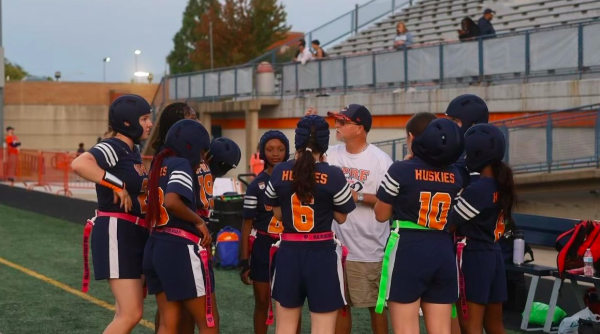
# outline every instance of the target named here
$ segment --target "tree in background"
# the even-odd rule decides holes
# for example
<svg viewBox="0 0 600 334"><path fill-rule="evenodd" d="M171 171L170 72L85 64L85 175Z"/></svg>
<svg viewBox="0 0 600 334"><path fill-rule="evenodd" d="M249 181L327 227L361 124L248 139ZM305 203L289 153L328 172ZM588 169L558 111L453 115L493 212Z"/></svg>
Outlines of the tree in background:
<svg viewBox="0 0 600 334"><path fill-rule="evenodd" d="M29 75L29 73L23 69L20 65L11 63L6 57L4 62L5 64L5 75L7 79L7 81L10 80L17 81L21 80Z"/></svg>
<svg viewBox="0 0 600 334"><path fill-rule="evenodd" d="M173 39L174 44L174 48L167 57L167 61L169 65L171 74L184 73L194 71L195 67L191 57L195 50L197 39L195 32L196 26L200 20L201 15L205 12L212 2L216 2L216 0L189 0L188 4L183 14L182 27L175 35Z"/></svg>
<svg viewBox="0 0 600 334"><path fill-rule="evenodd" d="M243 64L263 54L273 43L285 39L290 27L286 25L286 13L283 5L277 4L277 0L230 0L216 1L204 0L207 5L201 12L193 30L192 38L186 38L185 50L189 56L185 61L177 64L186 64L186 66L173 66L169 58L172 73L178 73L209 69L211 68L210 47L210 25L212 21L213 52L214 68L226 67ZM170 56L176 53L182 55L186 52L179 52L177 42Z"/></svg>

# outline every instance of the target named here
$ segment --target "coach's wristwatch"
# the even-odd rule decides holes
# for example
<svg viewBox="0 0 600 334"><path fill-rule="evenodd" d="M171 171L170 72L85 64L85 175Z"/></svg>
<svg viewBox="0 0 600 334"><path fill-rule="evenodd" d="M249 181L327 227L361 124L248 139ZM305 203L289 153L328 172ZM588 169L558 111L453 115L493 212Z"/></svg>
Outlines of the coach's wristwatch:
<svg viewBox="0 0 600 334"><path fill-rule="evenodd" d="M358 204L362 204L364 199L364 195L360 193L358 193L357 196L357 202Z"/></svg>

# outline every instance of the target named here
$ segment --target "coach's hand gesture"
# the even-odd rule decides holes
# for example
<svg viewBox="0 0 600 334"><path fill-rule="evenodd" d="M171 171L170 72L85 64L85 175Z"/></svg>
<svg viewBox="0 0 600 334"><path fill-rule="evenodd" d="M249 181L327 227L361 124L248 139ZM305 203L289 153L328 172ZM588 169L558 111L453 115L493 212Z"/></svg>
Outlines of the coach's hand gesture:
<svg viewBox="0 0 600 334"><path fill-rule="evenodd" d="M313 107L311 107L305 112L305 116L312 115L318 115L318 111Z"/></svg>
<svg viewBox="0 0 600 334"><path fill-rule="evenodd" d="M132 202L131 198L126 189L122 189L122 190L118 192L114 191L114 199L113 203L116 204L120 201L120 207L124 209L125 213L131 211L132 207Z"/></svg>

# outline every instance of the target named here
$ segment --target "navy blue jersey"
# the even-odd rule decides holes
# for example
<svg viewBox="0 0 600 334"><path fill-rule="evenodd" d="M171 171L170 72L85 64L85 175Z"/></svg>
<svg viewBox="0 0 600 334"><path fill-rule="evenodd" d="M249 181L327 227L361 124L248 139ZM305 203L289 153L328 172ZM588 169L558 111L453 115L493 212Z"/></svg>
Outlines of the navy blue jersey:
<svg viewBox="0 0 600 334"><path fill-rule="evenodd" d="M198 167L195 173L195 177L197 182L196 200L196 205L197 211L202 218L207 222L214 205L213 196L213 178L210 169L207 164L203 162Z"/></svg>
<svg viewBox="0 0 600 334"><path fill-rule="evenodd" d="M270 179L270 176L267 172L263 171L251 182L247 189L244 201L243 218L246 219L253 219L253 227L258 230L270 233L278 234L283 232L283 225L273 215L272 207L265 205L265 191Z"/></svg>
<svg viewBox="0 0 600 334"><path fill-rule="evenodd" d="M473 183L461 193L449 216L449 225L453 225L457 227L456 235L464 236L471 240L480 241L492 245L498 241L503 235L505 230L505 224L504 217L498 203L498 194L497 185L495 179L487 177L483 177ZM468 248L473 249L472 245L467 241Z"/></svg>
<svg viewBox="0 0 600 334"><path fill-rule="evenodd" d="M163 160L160 172L159 183L159 190L161 217L160 221L155 224L155 227L169 227L181 229L199 236L200 235L195 226L194 222L185 221L173 215L169 215L163 205L164 199L168 193L173 193L178 194L183 201L185 202L189 209L195 212L196 208L195 197L196 189L194 185L192 168L188 160L177 157L168 157Z"/></svg>
<svg viewBox="0 0 600 334"><path fill-rule="evenodd" d="M409 221L434 230L446 230L447 218L453 200L462 188L462 182L459 170L454 166L443 168L433 167L417 157L407 160L394 162L388 170L377 192L377 198L383 202L393 206L393 220Z"/></svg>
<svg viewBox="0 0 600 334"><path fill-rule="evenodd" d="M133 150L123 141L113 137L104 140L92 147L89 151L94 157L99 167L117 177L125 183L125 188L129 194L132 200L132 208L129 214L143 218L146 211L146 192L148 177L145 167L142 162L141 156L138 148L134 145ZM115 204L113 190L109 188L97 184L96 189L98 204L98 210L109 212L125 212L124 209L119 207L120 202Z"/></svg>
<svg viewBox="0 0 600 334"><path fill-rule="evenodd" d="M293 178L292 171L295 160L292 160L278 164L274 169L266 190L265 204L275 207L281 207L284 233L315 233L331 231L331 227L334 215L334 211L342 213L349 213L356 208L350 188L341 170L326 163L317 163L315 170L316 185L313 194L313 199L311 203L301 203L298 197L292 190L292 182Z"/></svg>

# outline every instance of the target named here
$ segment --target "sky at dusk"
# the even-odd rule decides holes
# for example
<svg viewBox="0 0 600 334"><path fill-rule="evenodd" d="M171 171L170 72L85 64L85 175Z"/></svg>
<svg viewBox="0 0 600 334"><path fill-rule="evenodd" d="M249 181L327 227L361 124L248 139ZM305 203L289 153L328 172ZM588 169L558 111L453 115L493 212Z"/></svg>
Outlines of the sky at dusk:
<svg viewBox="0 0 600 334"><path fill-rule="evenodd" d="M4 0L2 4L2 35L6 58L21 65L31 74L41 76L54 76L55 71L62 71L62 81L103 81L103 57L110 57L111 61L106 64L106 81L127 82L132 79L135 66L134 50L141 50L138 60L138 70L152 72L158 82L166 70L166 57L172 48L172 38L181 26L182 15L188 0ZM306 32L353 9L357 2L345 0L280 0L286 7L288 24L296 31Z"/></svg>

